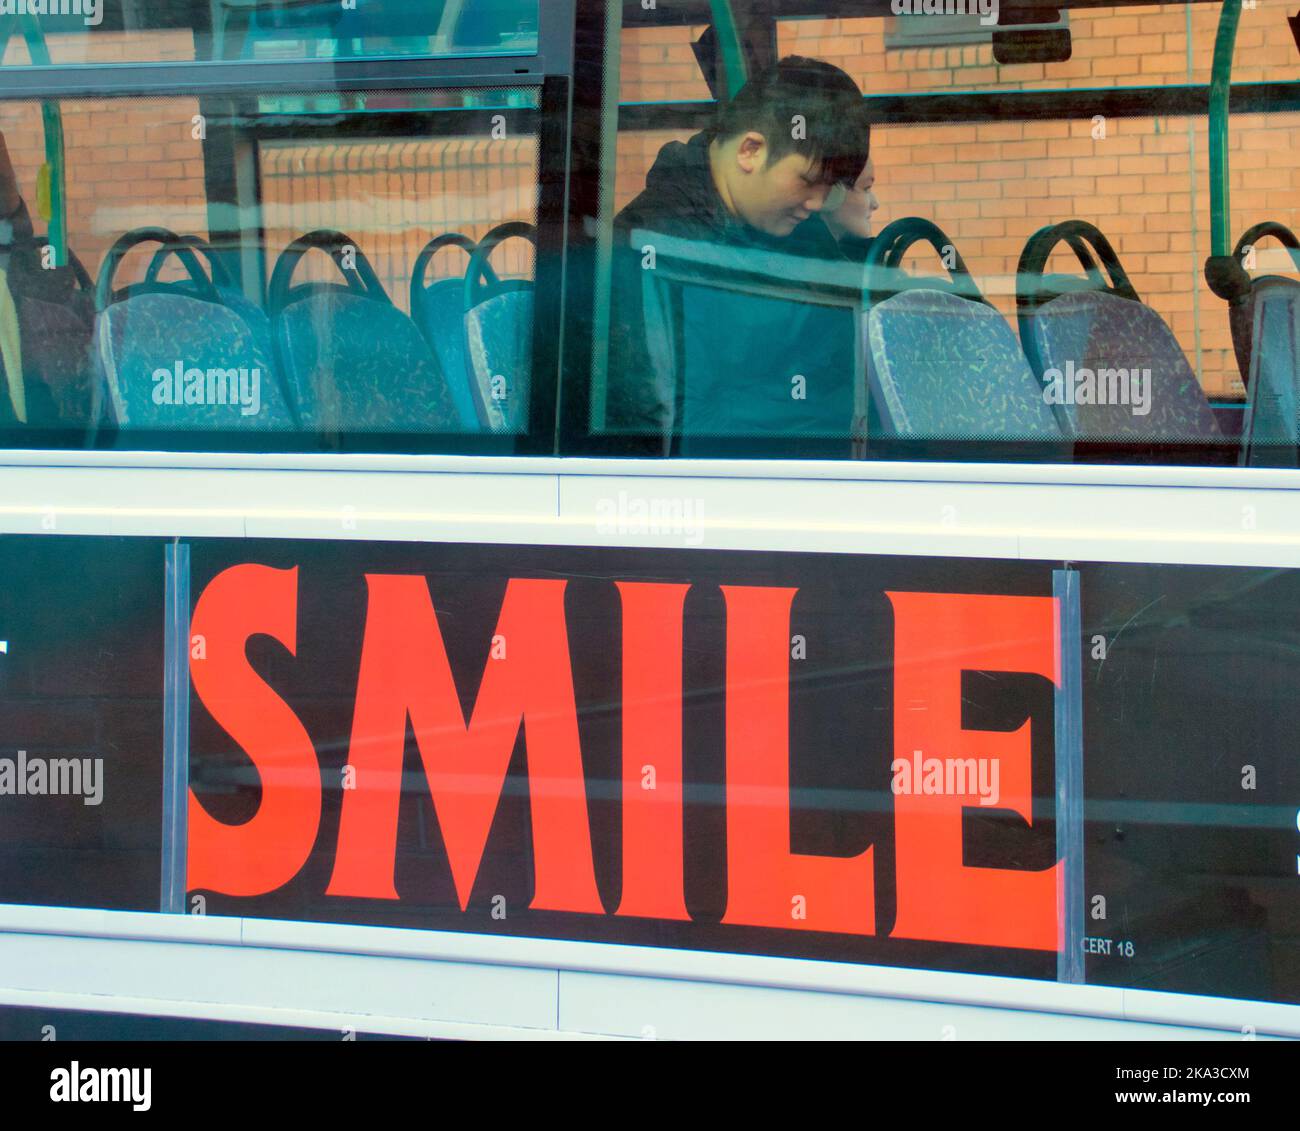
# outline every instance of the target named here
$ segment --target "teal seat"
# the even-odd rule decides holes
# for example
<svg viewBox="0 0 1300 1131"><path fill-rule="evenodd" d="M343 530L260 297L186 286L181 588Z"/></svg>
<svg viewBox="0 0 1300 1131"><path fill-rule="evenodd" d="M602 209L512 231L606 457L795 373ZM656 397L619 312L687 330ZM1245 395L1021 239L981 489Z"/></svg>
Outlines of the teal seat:
<svg viewBox="0 0 1300 1131"><path fill-rule="evenodd" d="M418 257L411 279L410 302L412 317L436 356L454 403L461 428L468 432L478 431L481 426L477 405L478 400L466 354L466 321L464 307L464 276L443 278L426 284L425 280L431 260L444 249L455 247L472 256L477 245L467 237L457 233L446 233L429 242Z"/></svg>
<svg viewBox="0 0 1300 1131"><path fill-rule="evenodd" d="M444 434L458 432L457 411L439 365L413 321L393 305L367 260L353 241L340 232L320 230L296 239L281 255L273 274L268 300L280 364L299 403L303 427L328 433L365 432ZM345 282L292 284L293 274L307 250L315 248L329 253Z"/></svg>
<svg viewBox="0 0 1300 1131"><path fill-rule="evenodd" d="M480 428L488 432L512 435L527 431L531 392L534 303L532 282L525 279L500 277L489 262L495 250L508 239L524 239L536 246L536 229L528 223L508 222L490 230L473 250L462 286L462 309L465 367Z"/></svg>
<svg viewBox="0 0 1300 1131"><path fill-rule="evenodd" d="M983 440L1011 443L1060 440L1063 432L1010 328L1001 315L984 300L951 240L930 221L913 217L894 222L878 235L867 256L867 374L871 412L870 438L939 441ZM916 242L928 242L946 267L947 277L930 278L908 275L901 268L905 255Z"/></svg>
<svg viewBox="0 0 1300 1131"><path fill-rule="evenodd" d="M129 232L115 243L106 257L97 283L94 352L109 421L121 429L178 432L292 430L296 422L279 384L273 361L263 342L240 314L228 307L189 244L163 229L145 229ZM129 250L148 241L162 244L161 254L176 255L188 273L187 281L163 284L155 278L116 290L113 284L117 268Z"/></svg>

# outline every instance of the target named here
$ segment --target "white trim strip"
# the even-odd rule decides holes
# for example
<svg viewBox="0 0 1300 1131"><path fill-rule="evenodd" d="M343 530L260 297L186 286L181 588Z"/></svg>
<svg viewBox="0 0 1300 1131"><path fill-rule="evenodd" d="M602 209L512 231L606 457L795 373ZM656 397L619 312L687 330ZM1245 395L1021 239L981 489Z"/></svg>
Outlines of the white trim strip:
<svg viewBox="0 0 1300 1131"><path fill-rule="evenodd" d="M106 451L22 451L0 450L0 468L178 469L342 473L469 474L487 476L580 476L724 479L814 480L978 484L1211 488L1300 491L1300 469L1050 464L1014 464L692 459L672 460L597 458L364 455L314 454L307 455L178 453Z"/></svg>
<svg viewBox="0 0 1300 1131"><path fill-rule="evenodd" d="M112 940L252 947L267 949L567 971L844 994L1186 1026L1300 1038L1300 1006L1096 986L1076 986L1030 980L904 968L571 941L285 921L181 916L0 905L0 934L28 934Z"/></svg>

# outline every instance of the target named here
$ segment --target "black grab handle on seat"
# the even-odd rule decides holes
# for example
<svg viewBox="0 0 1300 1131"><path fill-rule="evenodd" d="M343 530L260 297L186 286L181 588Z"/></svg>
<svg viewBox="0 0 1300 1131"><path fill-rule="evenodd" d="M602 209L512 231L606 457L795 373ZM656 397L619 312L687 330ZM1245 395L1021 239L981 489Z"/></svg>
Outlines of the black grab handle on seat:
<svg viewBox="0 0 1300 1131"><path fill-rule="evenodd" d="M928 242L942 261L948 248L952 251L953 267L944 266L950 278L946 283L939 283L940 288L977 302L985 301L967 266L957 250L954 242L934 222L918 217L906 217L890 223L872 243L867 253L865 278L866 298L871 306L905 289L935 289L936 279L913 279L901 274L901 264L906 253L918 242Z"/></svg>
<svg viewBox="0 0 1300 1131"><path fill-rule="evenodd" d="M155 293L185 295L218 304L222 302L213 283L204 270L193 250L175 233L160 227L144 227L124 234L110 248L101 267L95 294L96 309L102 311L112 304L137 295ZM141 244L152 242L160 243L168 254L175 254L186 269L194 286L193 291L179 284L164 284L151 280L114 290L112 285L113 279L122 260L130 250Z"/></svg>
<svg viewBox="0 0 1300 1131"><path fill-rule="evenodd" d="M319 229L298 237L281 254L274 269L268 293L268 313L274 317L294 302L314 294L332 291L342 291L387 302L391 302L377 275L355 241L335 230ZM322 283L307 283L291 286L292 278L305 253L314 249L324 251L333 259L343 277L345 285ZM346 262L349 248L352 253L353 267Z"/></svg>

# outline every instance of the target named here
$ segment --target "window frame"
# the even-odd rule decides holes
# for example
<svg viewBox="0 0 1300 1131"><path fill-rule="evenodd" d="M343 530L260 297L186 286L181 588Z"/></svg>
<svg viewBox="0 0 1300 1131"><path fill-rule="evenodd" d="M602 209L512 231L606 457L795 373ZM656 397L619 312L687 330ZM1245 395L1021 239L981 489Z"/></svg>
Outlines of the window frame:
<svg viewBox="0 0 1300 1131"><path fill-rule="evenodd" d="M1057 466L1106 466L1112 461L1086 457L1075 464L1035 457L1035 445L990 445L978 439L928 447L921 441L890 441L863 458L848 427L843 438L801 437L693 437L690 456L679 456L680 436L593 433L590 426L595 290L599 283L590 264L585 262L582 280L571 280L571 303L582 315L566 321L558 454L563 457L657 459L669 464L691 460L831 460L842 463L893 464L918 460L928 465L979 466L1008 462L1022 468ZM1182 117L1209 115L1210 85L1202 84L1006 91L957 89L940 93L875 95L864 98L872 125L941 125L1085 117ZM675 102L616 104L615 139L624 132L698 130L711 120L717 105L712 101ZM1300 111L1300 81L1232 84L1233 114ZM601 141L602 80L609 78L606 69L584 66L581 58L576 71L575 101L596 119L583 124L588 137ZM773 21L824 14L825 0L791 0L769 16ZM579 246L593 247L598 214L594 203L574 235ZM1224 459L1158 462L1162 468L1222 468ZM694 23L697 6L686 5L674 16L675 22ZM1137 467L1145 464L1140 447L1132 446L1126 459ZM641 13L618 27L643 27L651 22ZM598 182L602 171L589 161L591 182ZM887 7L866 5L885 20ZM1157 445L1167 460L1166 445ZM1087 2L1073 6L1103 6Z"/></svg>
<svg viewBox="0 0 1300 1131"><path fill-rule="evenodd" d="M407 56L288 60L247 60L0 67L0 101L51 101L155 97L232 98L279 94L327 94L450 88L536 88L538 118L537 245L528 430L518 436L483 433L346 433L330 438L313 432L245 433L129 431L113 450L268 454L342 454L540 456L555 454L560 338L553 330L563 319L568 230L569 170L572 139L575 0L547 0L540 8L537 52L458 58ZM212 208L214 182L230 185L237 176L235 139L209 136L204 148L209 216ZM44 433L40 438L85 447L84 432ZM433 111L393 112L407 116L414 134ZM33 450L10 447L0 435L0 451Z"/></svg>

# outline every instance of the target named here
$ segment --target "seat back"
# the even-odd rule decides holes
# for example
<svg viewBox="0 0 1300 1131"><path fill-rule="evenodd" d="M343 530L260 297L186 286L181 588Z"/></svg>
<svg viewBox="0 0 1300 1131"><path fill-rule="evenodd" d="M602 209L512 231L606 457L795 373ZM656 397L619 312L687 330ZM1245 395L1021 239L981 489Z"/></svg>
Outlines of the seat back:
<svg viewBox="0 0 1300 1131"><path fill-rule="evenodd" d="M992 308L947 291L907 290L871 307L868 317L868 382L878 434L887 437L934 440L1041 440L1061 437L1061 430L1006 321Z"/></svg>
<svg viewBox="0 0 1300 1131"><path fill-rule="evenodd" d="M458 233L447 233L432 240L421 252L412 273L410 299L412 316L438 360L454 403L461 428L466 431L477 431L481 426L477 405L478 397L472 387L473 378L466 354L467 330L464 306L464 276L448 277L425 283L428 268L435 256L446 248L458 248L472 256L477 246L471 239Z"/></svg>
<svg viewBox="0 0 1300 1131"><path fill-rule="evenodd" d="M853 424L855 356L854 311L754 293L686 284L680 289L681 353L677 416L684 454L689 452L692 438L769 437L847 438Z"/></svg>
<svg viewBox="0 0 1300 1131"><path fill-rule="evenodd" d="M303 427L332 433L352 431L446 433L457 431L459 417L438 363L413 321L392 304L366 258L349 238L339 232L320 230L296 239L282 254L273 273L269 300L278 358L300 403ZM306 252L314 247L329 253L338 267L345 282L292 284L293 273Z"/></svg>
<svg viewBox="0 0 1300 1131"><path fill-rule="evenodd" d="M512 221L488 232L473 251L462 288L467 370L476 411L482 427L488 431L513 433L523 430L527 424L531 388L532 340L534 316L533 283L522 279L501 279L490 264L492 254L506 239L521 238L536 243L536 231L531 225Z"/></svg>
<svg viewBox="0 0 1300 1131"><path fill-rule="evenodd" d="M1163 319L1141 301L1113 246L1093 224L1073 220L1042 228L1030 238L1020 259L1017 275L1018 319L1023 350L1066 434L1085 441L1210 442L1224 439L1219 424L1178 342ZM1045 274L1052 252L1062 243L1070 247L1084 271L1084 277Z"/></svg>
<svg viewBox="0 0 1300 1131"><path fill-rule="evenodd" d="M47 241L42 237L26 247L13 249L8 270L8 282L17 309L28 423L38 426L83 429L90 427L95 368L92 353L94 317L94 284L74 254L65 268L45 269L40 258ZM9 399L0 394L0 403Z"/></svg>
<svg viewBox="0 0 1300 1131"><path fill-rule="evenodd" d="M1089 441L1142 440L1176 443L1223 440L1222 431L1195 375L1170 329L1159 315L1145 304L1105 292L1091 291L1059 296L1038 309L1030 319L1029 340L1043 367L1039 376L1072 435Z"/></svg>
<svg viewBox="0 0 1300 1131"><path fill-rule="evenodd" d="M1286 226L1274 221L1266 221L1254 225L1244 232L1236 244L1231 260L1232 272L1226 280L1231 294L1222 295L1229 298L1229 323L1239 370L1248 390L1257 364L1255 344L1258 340L1253 335L1256 324L1256 296L1263 291L1276 292L1300 287L1300 280L1286 276L1270 275L1251 278L1245 266L1261 240L1274 238L1288 254L1296 271L1300 274L1300 239ZM1275 294L1270 301L1278 301Z"/></svg>
<svg viewBox="0 0 1300 1131"><path fill-rule="evenodd" d="M1255 281L1250 304L1253 317L1250 338L1252 344L1247 377L1248 400L1243 430L1242 463L1248 466L1300 467L1300 286L1295 280L1277 277Z"/></svg>
<svg viewBox="0 0 1300 1131"><path fill-rule="evenodd" d="M243 317L227 307L191 247L173 234L160 229L139 229L120 238L106 255L96 290L95 355L110 418L120 428L177 431L233 431L293 429L293 416L280 390L271 357ZM119 289L113 287L116 270L129 249L145 242L161 242L166 253L177 255L190 277L185 283L159 283L157 278Z"/></svg>
<svg viewBox="0 0 1300 1131"><path fill-rule="evenodd" d="M644 229L631 229L619 249L621 286L644 325L635 329L647 372L637 374L628 366L619 375L620 412L638 419L637 426L683 456L732 449L735 443L811 442L811 450L833 452L833 443L848 444L854 423L862 271L856 264L738 243L685 238ZM655 270L644 270L643 257L647 247L655 248ZM611 326L611 338L632 327Z"/></svg>
<svg viewBox="0 0 1300 1131"><path fill-rule="evenodd" d="M272 362L243 319L219 302L206 302L189 295L143 294L115 304L99 314L96 327L96 347L113 419L120 428L178 431L211 430L227 431L293 429L294 421L275 381Z"/></svg>
<svg viewBox="0 0 1300 1131"><path fill-rule="evenodd" d="M1007 322L983 298L951 240L931 222L913 217L891 223L877 238L868 253L866 287L870 305L867 321L867 371L873 436L929 440L1043 441L1061 437L1061 430ZM916 279L902 272L902 262L913 243L929 242L948 272L947 279Z"/></svg>
<svg viewBox="0 0 1300 1131"><path fill-rule="evenodd" d="M525 428L531 372L533 316L533 296L531 291L515 290L501 293L474 307L466 316L470 368L475 378L475 389L486 414L487 428L498 432L516 432Z"/></svg>
<svg viewBox="0 0 1300 1131"><path fill-rule="evenodd" d="M204 257L213 283L223 304L245 321L268 355L272 354L272 336L269 318L261 306L249 298L235 283L222 260L207 241L196 235L178 236L176 243L160 248L149 265L145 282L156 282L160 278L162 267L173 254L176 246L189 247Z"/></svg>

